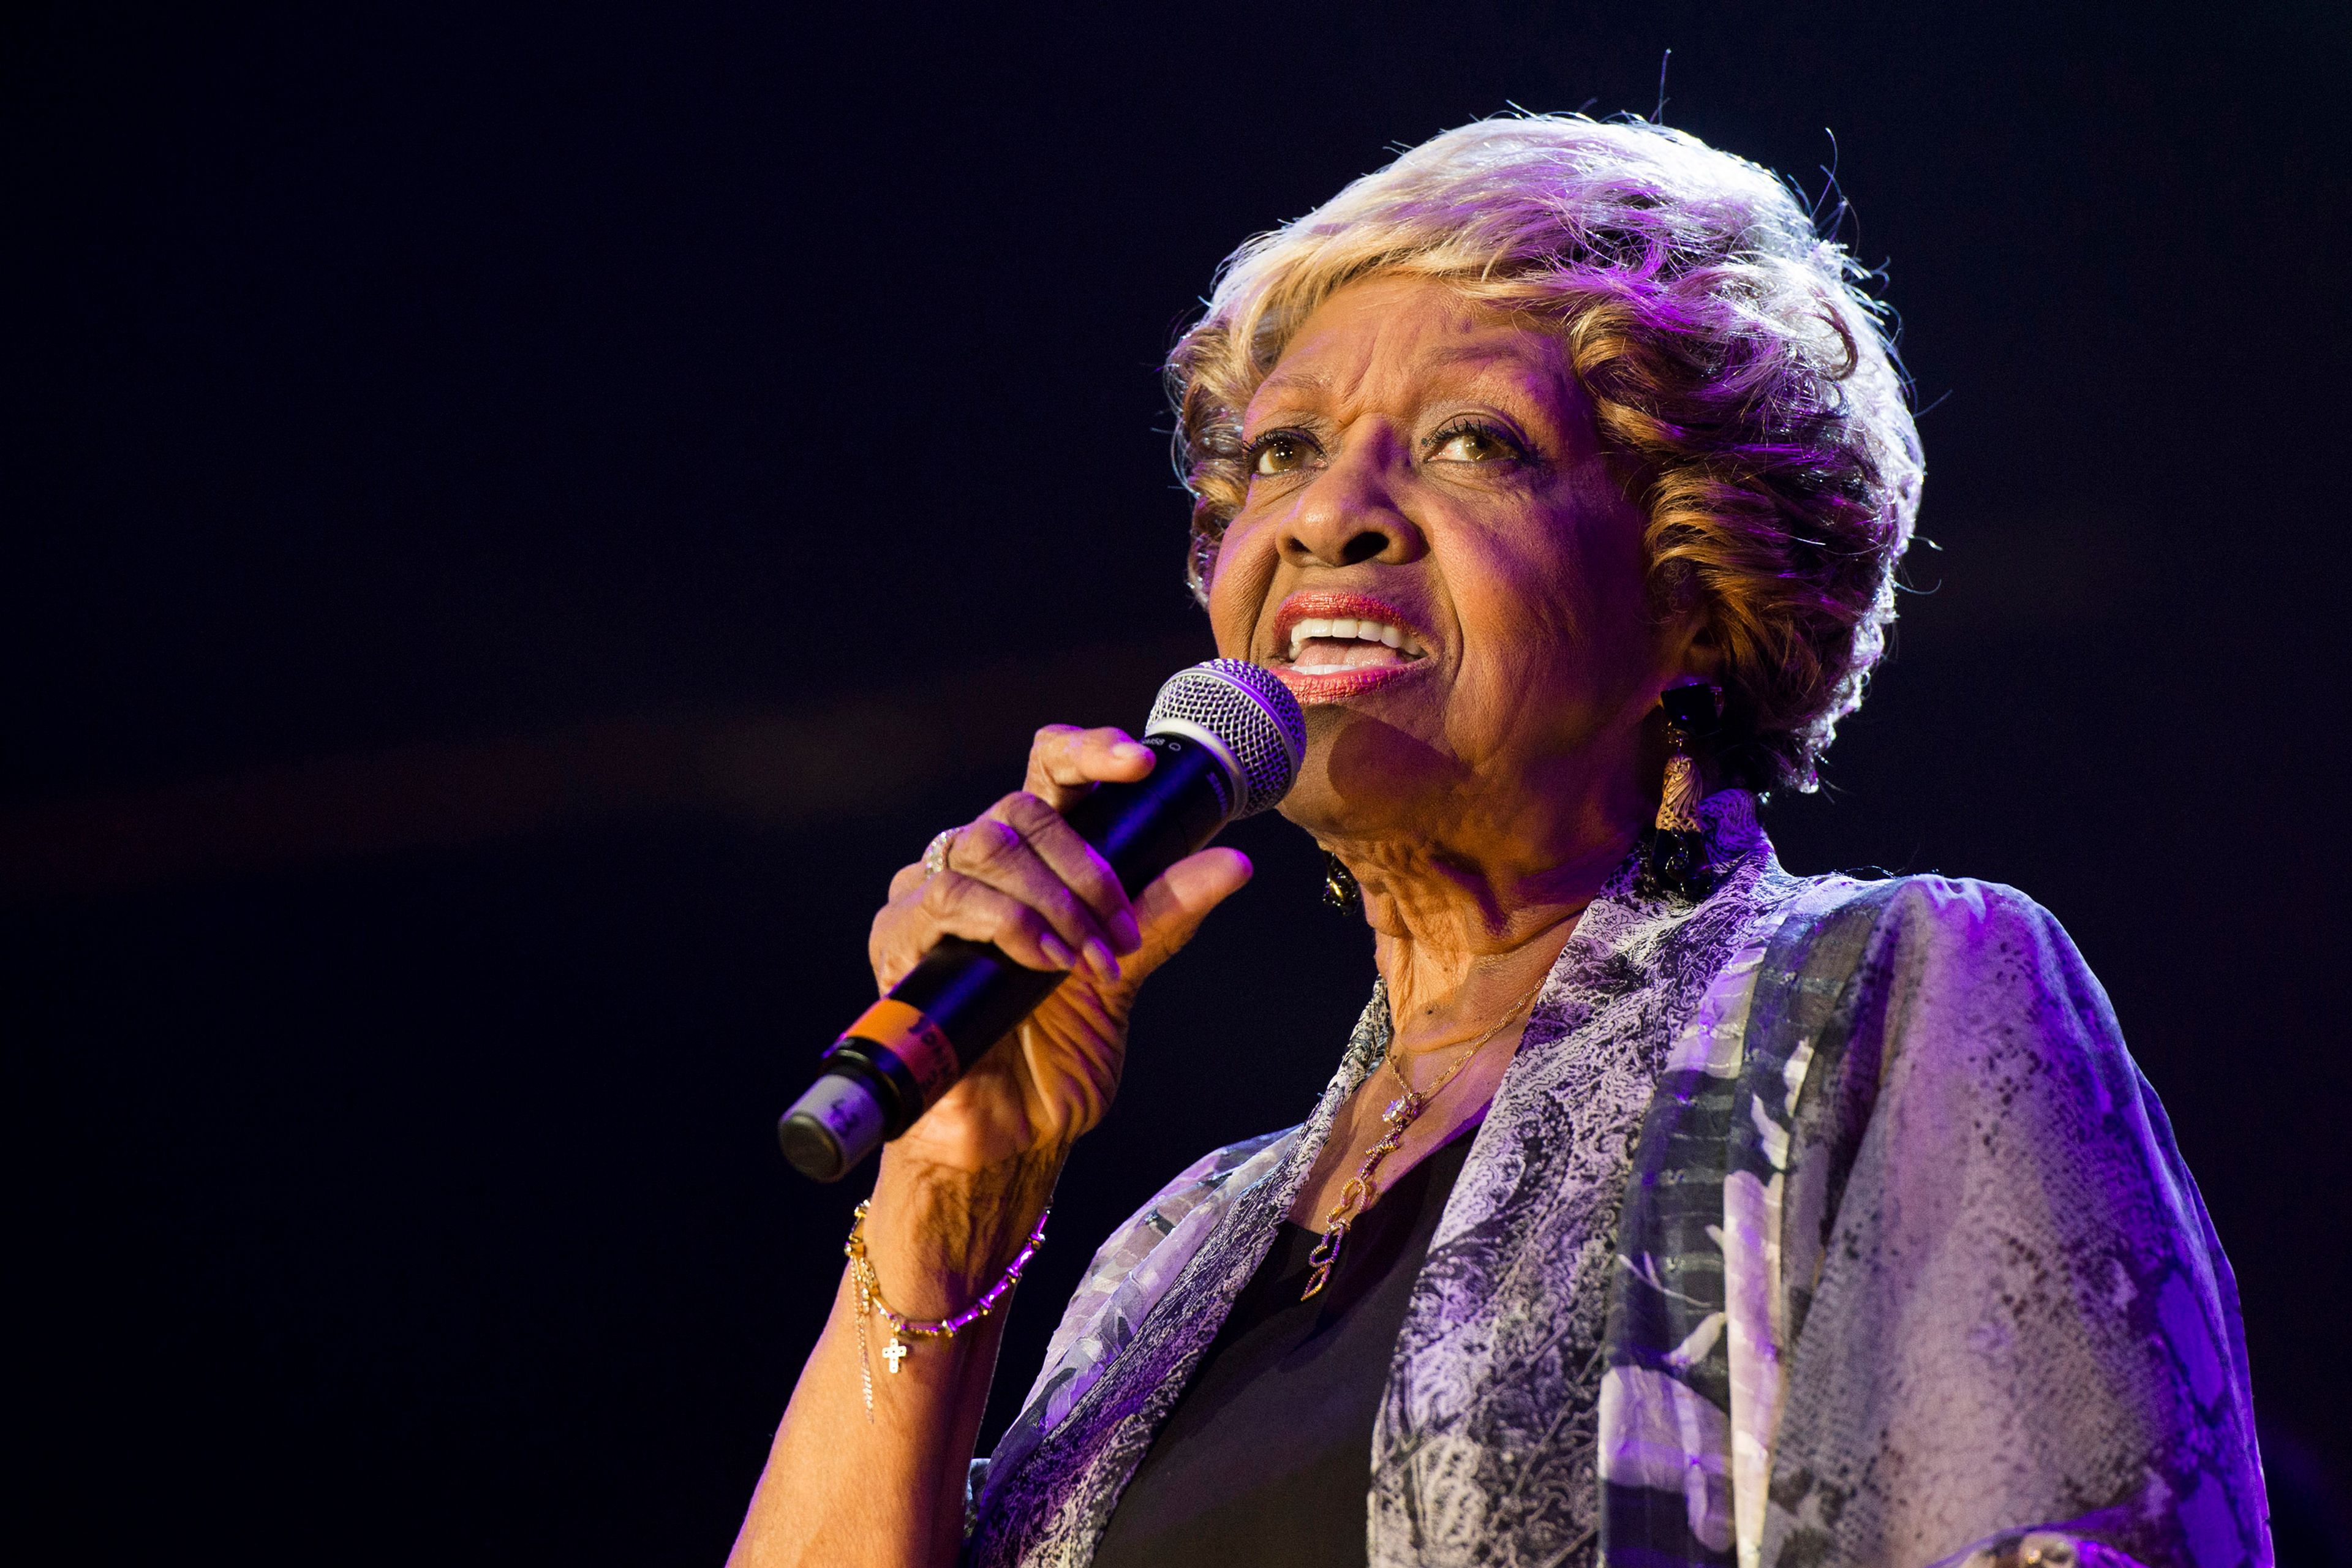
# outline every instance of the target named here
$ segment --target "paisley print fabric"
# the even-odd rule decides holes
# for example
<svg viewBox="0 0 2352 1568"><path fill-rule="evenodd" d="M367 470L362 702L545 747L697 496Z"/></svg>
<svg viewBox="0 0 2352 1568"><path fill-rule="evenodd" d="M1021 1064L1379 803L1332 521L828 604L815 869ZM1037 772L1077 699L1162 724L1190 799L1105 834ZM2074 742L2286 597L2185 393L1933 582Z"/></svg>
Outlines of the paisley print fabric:
<svg viewBox="0 0 2352 1568"><path fill-rule="evenodd" d="M1988 1564L2026 1535L2090 1563L2267 1564L2233 1287L2155 1100L2126 1058L2104 997L2050 917L2010 890L1931 879L1797 880L1779 870L1745 794L1724 791L1702 806L1717 886L1697 905L1639 896L1631 860L1588 910L1546 984L1416 1280L1368 1457L1367 1554L1371 1564L1881 1565ZM1066 1314L1020 1418L974 1475L968 1563L1084 1564L1127 1481L1291 1204L1340 1104L1387 1048L1386 999L1377 987L1328 1089L1302 1127L1216 1152L1179 1177L1105 1245Z"/></svg>
<svg viewBox="0 0 2352 1568"><path fill-rule="evenodd" d="M1621 1209L1637 1140L1672 1045L1690 1028L1720 973L1796 884L1779 872L1754 821L1751 796L1715 796L1703 809L1724 875L1714 895L1699 905L1640 899L1629 875L1588 909L1556 970L1543 1005L1504 1079L1434 1237L1400 1339L1391 1385L1373 1434L1369 1543L1372 1564L1511 1564L1595 1562L1603 1521L1596 1458L1607 1436L1601 1403Z"/></svg>

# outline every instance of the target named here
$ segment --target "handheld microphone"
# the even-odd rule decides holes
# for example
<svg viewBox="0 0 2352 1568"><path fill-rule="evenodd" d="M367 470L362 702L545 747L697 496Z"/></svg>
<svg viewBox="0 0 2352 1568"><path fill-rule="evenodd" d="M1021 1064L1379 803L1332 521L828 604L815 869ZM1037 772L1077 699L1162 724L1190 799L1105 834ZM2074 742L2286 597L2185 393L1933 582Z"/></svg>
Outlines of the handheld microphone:
<svg viewBox="0 0 2352 1568"><path fill-rule="evenodd" d="M838 1181L885 1141L902 1134L976 1059L1043 1003L1066 975L1021 966L996 946L948 936L832 1045L822 1058L823 1074L781 1119L778 1138L793 1166L819 1182ZM1157 753L1152 773L1136 784L1102 783L1064 814L1066 819L1104 858L1133 897L1172 864L1203 847L1230 820L1270 808L1289 791L1304 758L1305 724L1297 701L1275 676L1256 665L1221 658L1181 670L1160 689L1141 742Z"/></svg>

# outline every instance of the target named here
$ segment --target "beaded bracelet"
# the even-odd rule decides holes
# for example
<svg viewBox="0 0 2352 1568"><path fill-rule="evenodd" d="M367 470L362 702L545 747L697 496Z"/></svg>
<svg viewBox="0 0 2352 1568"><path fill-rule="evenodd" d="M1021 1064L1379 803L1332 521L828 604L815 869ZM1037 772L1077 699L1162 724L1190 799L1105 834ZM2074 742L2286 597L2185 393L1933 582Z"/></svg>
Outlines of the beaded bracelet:
<svg viewBox="0 0 2352 1568"><path fill-rule="evenodd" d="M1051 1208L1045 1209L1026 1242L1003 1272L968 1309L946 1320L932 1322L911 1320L891 1309L883 1299L877 1278L866 1250L863 1228L871 1199L858 1204L845 1247L857 1300L856 1323L862 1390L868 1420L873 1413L873 1383L867 1342L866 1318L877 1314L892 1325L892 1336L881 1353L890 1373L896 1374L911 1349L899 1336L908 1334L919 1339L948 1339L984 1317L1013 1289L1025 1267L1042 1245Z"/></svg>

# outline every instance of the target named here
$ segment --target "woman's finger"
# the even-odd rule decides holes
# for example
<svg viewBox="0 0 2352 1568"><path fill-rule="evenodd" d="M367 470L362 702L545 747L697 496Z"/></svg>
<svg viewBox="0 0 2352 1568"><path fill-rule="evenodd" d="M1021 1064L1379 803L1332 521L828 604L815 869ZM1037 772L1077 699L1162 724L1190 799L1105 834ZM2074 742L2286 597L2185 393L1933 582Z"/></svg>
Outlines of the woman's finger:
<svg viewBox="0 0 2352 1568"><path fill-rule="evenodd" d="M1083 731L1074 726L1052 725L1040 730L1034 740L1024 788L1060 812L1103 782L1132 782L1149 775L1155 760L1151 751L1115 726Z"/></svg>
<svg viewBox="0 0 2352 1568"><path fill-rule="evenodd" d="M1097 920L1092 909L1042 858L1015 826L992 815L975 821L958 837L947 853L947 866L965 877L1008 895L1037 912L1071 951L1085 954L1090 965L1108 980L1118 976L1117 943L1111 928ZM1055 816L1039 802L1039 810L1048 818Z"/></svg>
<svg viewBox="0 0 2352 1568"><path fill-rule="evenodd" d="M1003 797L985 815L1014 830L1052 875L1059 879L1089 910L1096 925L1117 954L1134 952L1140 942L1139 929L1129 899L1106 859L1054 808L1040 797L1024 791Z"/></svg>
<svg viewBox="0 0 2352 1568"><path fill-rule="evenodd" d="M895 910L887 910L877 921L875 962L877 972L893 972L887 984L895 984L944 934L997 945L1019 964L1042 971L1065 971L1076 966L1079 955L1039 910L1014 895L950 868L926 881L909 920L892 919Z"/></svg>

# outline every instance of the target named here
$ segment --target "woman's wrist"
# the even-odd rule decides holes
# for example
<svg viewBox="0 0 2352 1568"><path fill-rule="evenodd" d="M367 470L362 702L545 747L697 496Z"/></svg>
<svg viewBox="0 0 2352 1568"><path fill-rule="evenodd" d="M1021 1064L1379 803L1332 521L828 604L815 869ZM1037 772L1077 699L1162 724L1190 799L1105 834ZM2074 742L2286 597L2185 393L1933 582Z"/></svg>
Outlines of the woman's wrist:
<svg viewBox="0 0 2352 1568"><path fill-rule="evenodd" d="M912 1318L944 1318L967 1309L997 1279L1026 1244L1053 1194L1065 1151L1034 1151L977 1171L956 1170L902 1156L886 1147L864 1228L866 1253L893 1308Z"/></svg>

